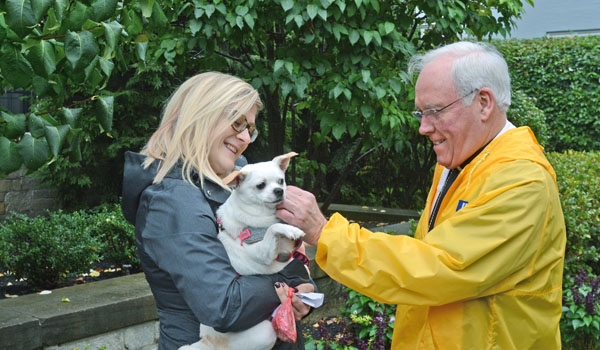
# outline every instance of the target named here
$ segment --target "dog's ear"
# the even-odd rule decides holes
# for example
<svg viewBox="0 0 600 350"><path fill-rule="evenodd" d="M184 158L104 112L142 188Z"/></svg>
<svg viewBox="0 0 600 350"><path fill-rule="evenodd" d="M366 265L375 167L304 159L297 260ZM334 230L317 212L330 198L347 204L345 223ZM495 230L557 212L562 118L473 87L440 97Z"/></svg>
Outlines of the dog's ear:
<svg viewBox="0 0 600 350"><path fill-rule="evenodd" d="M233 189L237 188L244 179L246 177L247 173L242 171L237 171L237 170L232 172L224 178L223 177L223 182Z"/></svg>
<svg viewBox="0 0 600 350"><path fill-rule="evenodd" d="M281 169L281 170L286 171L287 168L289 164L291 158L297 155L299 155L295 152L289 152L289 153L275 157L273 161L277 163Z"/></svg>

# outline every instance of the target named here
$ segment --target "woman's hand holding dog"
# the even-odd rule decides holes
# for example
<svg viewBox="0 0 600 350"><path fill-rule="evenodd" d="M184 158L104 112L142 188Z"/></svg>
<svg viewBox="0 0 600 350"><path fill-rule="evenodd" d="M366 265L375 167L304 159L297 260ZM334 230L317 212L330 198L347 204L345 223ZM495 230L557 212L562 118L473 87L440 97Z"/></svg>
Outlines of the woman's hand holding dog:
<svg viewBox="0 0 600 350"><path fill-rule="evenodd" d="M307 243L313 246L316 246L322 230L328 221L321 212L315 197L312 193L303 190L294 186L287 186L285 200L278 206L277 217L287 223L297 227L304 231L305 235L302 239Z"/></svg>

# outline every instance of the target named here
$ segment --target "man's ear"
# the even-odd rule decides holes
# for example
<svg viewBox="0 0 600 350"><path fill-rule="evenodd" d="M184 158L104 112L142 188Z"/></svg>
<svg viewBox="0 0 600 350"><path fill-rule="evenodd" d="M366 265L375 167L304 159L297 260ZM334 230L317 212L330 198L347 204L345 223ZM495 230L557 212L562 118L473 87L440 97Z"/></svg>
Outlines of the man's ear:
<svg viewBox="0 0 600 350"><path fill-rule="evenodd" d="M485 87L478 91L478 96L476 96L476 103L478 103L478 106L481 117L484 121L488 120L493 112L493 110L496 106L496 102L495 97L491 89Z"/></svg>
<svg viewBox="0 0 600 350"><path fill-rule="evenodd" d="M243 181L246 177L247 173L246 172L238 171L237 170L232 172L224 178L223 177L223 182L233 189L237 188Z"/></svg>
<svg viewBox="0 0 600 350"><path fill-rule="evenodd" d="M273 160L279 166L281 170L286 171L287 168L289 164L291 158L297 155L299 155L295 152L289 152L289 153L275 157Z"/></svg>

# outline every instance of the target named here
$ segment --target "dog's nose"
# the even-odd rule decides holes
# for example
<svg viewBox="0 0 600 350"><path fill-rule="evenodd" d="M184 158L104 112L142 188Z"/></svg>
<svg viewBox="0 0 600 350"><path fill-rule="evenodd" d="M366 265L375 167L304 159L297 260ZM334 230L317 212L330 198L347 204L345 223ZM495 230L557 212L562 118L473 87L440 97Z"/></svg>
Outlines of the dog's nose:
<svg viewBox="0 0 600 350"><path fill-rule="evenodd" d="M277 198L282 198L283 194L284 194L284 190L281 188L277 188L273 190L273 192Z"/></svg>

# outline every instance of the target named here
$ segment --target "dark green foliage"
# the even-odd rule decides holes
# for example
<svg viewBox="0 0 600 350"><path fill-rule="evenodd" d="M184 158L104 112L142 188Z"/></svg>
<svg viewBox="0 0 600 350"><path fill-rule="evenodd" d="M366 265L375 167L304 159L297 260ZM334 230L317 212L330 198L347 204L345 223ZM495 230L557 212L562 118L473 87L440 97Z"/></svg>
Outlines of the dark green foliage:
<svg viewBox="0 0 600 350"><path fill-rule="evenodd" d="M127 264L138 267L140 263L136 253L134 227L128 222L124 218L119 204L108 204L92 209L89 213L89 223L91 226L91 235L103 242L102 259L117 266Z"/></svg>
<svg viewBox="0 0 600 350"><path fill-rule="evenodd" d="M600 152L581 152L569 151L562 154L549 152L548 157L556 172L567 231L567 240L565 269L563 281L563 317L561 321L563 343L564 349L597 349L600 343L600 301L597 297L600 292L600 262L600 210L599 206L600 190L598 179L600 172Z"/></svg>
<svg viewBox="0 0 600 350"><path fill-rule="evenodd" d="M547 149L561 152L568 149L579 150L600 150L600 68L600 36L586 36L584 37L558 38L549 38L528 40L506 40L495 42L507 59L511 73L514 88L522 91L528 96L536 99L538 107L545 112L551 133Z"/></svg>
<svg viewBox="0 0 600 350"><path fill-rule="evenodd" d="M32 218L22 215L14 215L0 225L0 249L3 259L0 263L0 270L11 274L17 278L27 278L29 285L35 288L48 289L56 288L70 273L87 272L93 261L98 261L104 243L90 234L87 217L83 212L76 212L67 214L60 210L52 213L48 217L42 216Z"/></svg>
<svg viewBox="0 0 600 350"><path fill-rule="evenodd" d="M549 152L548 157L557 174L559 188L567 230L568 242L566 256L566 271L573 276L582 268L597 275L600 274L600 253L598 249L600 245L600 189L598 178L600 171L600 152L582 152L568 151L563 154Z"/></svg>
<svg viewBox="0 0 600 350"><path fill-rule="evenodd" d="M80 125L80 135L90 142L80 148L81 159L78 163L69 158L67 151L63 151L63 155L37 171L34 176L57 189L64 208L73 210L93 207L106 202L114 203L118 201L118 196L121 192L122 175L125 151L130 150L136 151L141 149L151 134L158 127L162 104L180 80L173 78L173 72L164 67L161 69L157 68L149 69L130 79L116 77L112 82L116 88L125 90L115 97L115 111L113 119L113 129L109 137L101 132L91 121Z"/></svg>
<svg viewBox="0 0 600 350"><path fill-rule="evenodd" d="M138 267L140 261L135 254L135 247L133 226L125 221L118 205L109 205L86 211L82 210L69 213L61 210L33 218L18 214L13 215L0 224L0 270L17 278L27 278L29 286L35 289L50 289L62 286L69 276L89 272L94 263L101 260L120 265L127 264Z"/></svg>
<svg viewBox="0 0 600 350"><path fill-rule="evenodd" d="M534 133L538 141L542 146L546 146L550 136L544 112L537 107L535 98L529 97L521 91L514 91L512 94L512 103L507 113L507 116L510 121L517 126L529 126Z"/></svg>

